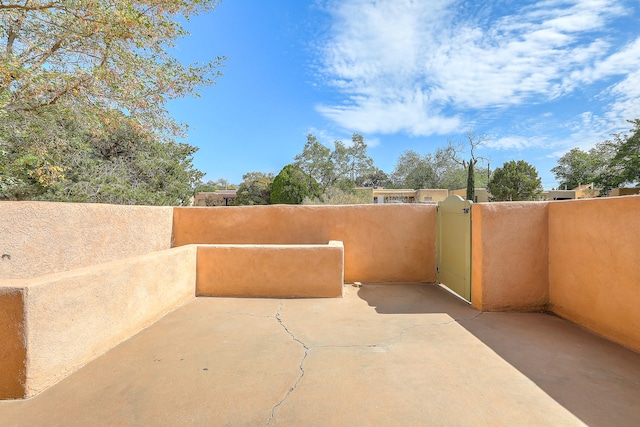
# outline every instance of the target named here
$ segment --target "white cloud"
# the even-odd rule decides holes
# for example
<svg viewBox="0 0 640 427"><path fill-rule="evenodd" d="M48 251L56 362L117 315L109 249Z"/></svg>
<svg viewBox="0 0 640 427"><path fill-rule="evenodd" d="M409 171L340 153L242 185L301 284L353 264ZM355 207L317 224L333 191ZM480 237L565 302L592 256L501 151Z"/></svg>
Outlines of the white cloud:
<svg viewBox="0 0 640 427"><path fill-rule="evenodd" d="M549 146L549 141L543 138L535 137L530 137L511 135L509 136L501 137L494 140L489 140L486 145L488 148L510 150L518 150L535 147Z"/></svg>
<svg viewBox="0 0 640 427"><path fill-rule="evenodd" d="M629 11L617 0L546 0L513 7L507 15L497 16L487 7L470 12L467 2L455 0L337 0L326 3L334 25L321 50L322 73L328 82L344 94L344 102L337 105L319 105L316 110L342 127L368 133L388 133L403 132L413 135L446 134L464 126L465 116L481 109L541 103L573 93L580 87L616 76L626 76L608 91L612 95L628 94L611 105L610 115L630 114L637 108L640 95L631 95L638 82L637 71L640 67L640 37L618 50L606 31L610 23ZM515 137L505 137L496 146L517 148L528 147L541 142L527 142ZM492 7L508 7L509 3L497 1Z"/></svg>

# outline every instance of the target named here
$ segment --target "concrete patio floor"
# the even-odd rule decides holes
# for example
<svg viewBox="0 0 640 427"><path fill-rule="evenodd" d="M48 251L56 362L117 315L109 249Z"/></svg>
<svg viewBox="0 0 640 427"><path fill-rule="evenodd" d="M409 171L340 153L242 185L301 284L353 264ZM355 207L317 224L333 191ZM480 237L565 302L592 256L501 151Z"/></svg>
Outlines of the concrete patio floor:
<svg viewBox="0 0 640 427"><path fill-rule="evenodd" d="M33 399L0 402L0 426L407 426L640 426L640 355L548 314L481 313L438 286L418 284L346 286L344 299L310 299L288 300L264 299L196 298Z"/></svg>

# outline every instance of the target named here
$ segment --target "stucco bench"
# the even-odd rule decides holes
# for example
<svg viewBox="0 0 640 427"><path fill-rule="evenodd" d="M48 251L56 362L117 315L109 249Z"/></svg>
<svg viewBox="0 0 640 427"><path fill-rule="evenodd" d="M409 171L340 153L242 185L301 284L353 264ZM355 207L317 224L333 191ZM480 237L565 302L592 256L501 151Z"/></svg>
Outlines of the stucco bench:
<svg viewBox="0 0 640 427"><path fill-rule="evenodd" d="M170 311L198 296L272 297L285 298L308 297L342 297L344 254L342 242L332 241L325 245L190 245L27 279L0 280L0 399L24 398L36 395L157 320Z"/></svg>
<svg viewBox="0 0 640 427"><path fill-rule="evenodd" d="M324 245L233 244L198 245L196 291L197 296L254 297L290 298L311 297L341 297L344 278L344 249L342 241L331 241Z"/></svg>

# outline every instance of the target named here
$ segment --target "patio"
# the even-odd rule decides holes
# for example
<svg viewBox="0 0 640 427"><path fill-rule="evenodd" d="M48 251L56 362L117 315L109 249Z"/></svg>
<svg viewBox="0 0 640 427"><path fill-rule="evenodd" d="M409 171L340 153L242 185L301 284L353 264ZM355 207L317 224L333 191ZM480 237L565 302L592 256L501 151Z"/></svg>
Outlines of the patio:
<svg viewBox="0 0 640 427"><path fill-rule="evenodd" d="M264 299L196 298L37 396L26 400L0 401L0 426L59 426L126 425L183 426L300 425L337 426L345 425L532 426L640 426L640 355L552 315L537 313L495 313L478 311L437 285L409 283L388 285L367 284L360 288L346 286L343 299Z"/></svg>

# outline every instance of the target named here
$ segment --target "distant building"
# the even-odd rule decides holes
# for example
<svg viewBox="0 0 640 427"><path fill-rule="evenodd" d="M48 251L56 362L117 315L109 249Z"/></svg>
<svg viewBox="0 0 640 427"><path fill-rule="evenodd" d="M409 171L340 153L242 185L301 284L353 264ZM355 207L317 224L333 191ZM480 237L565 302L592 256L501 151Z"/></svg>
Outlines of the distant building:
<svg viewBox="0 0 640 427"><path fill-rule="evenodd" d="M235 188L231 190L219 190L212 192L200 192L195 195L193 206L231 206L233 202L237 196Z"/></svg>
<svg viewBox="0 0 640 427"><path fill-rule="evenodd" d="M573 189L575 192L575 198L578 199L590 198L599 197L600 191L594 187L594 183L589 184L584 184L577 187Z"/></svg>
<svg viewBox="0 0 640 427"><path fill-rule="evenodd" d="M449 192L445 189L421 189L417 190L409 189L391 189L375 188L373 191L373 195L374 203L427 203L433 204L445 200Z"/></svg>
<svg viewBox="0 0 640 427"><path fill-rule="evenodd" d="M575 199L576 192L573 190L550 190L548 191L543 191L538 200L544 201L547 200L566 200ZM490 202L491 193L485 188L475 188L475 198L474 203L483 203ZM466 188L463 189L451 190L450 194L454 194L466 199Z"/></svg>
<svg viewBox="0 0 640 427"><path fill-rule="evenodd" d="M485 202L489 202L490 194L486 188L475 188L475 200L473 200L474 203ZM449 191L449 195L458 195L464 199L466 199L466 188L461 189L453 190Z"/></svg>
<svg viewBox="0 0 640 427"><path fill-rule="evenodd" d="M550 190L548 191L543 191L541 195L540 200L544 201L563 200L569 200L576 199L576 190Z"/></svg>
<svg viewBox="0 0 640 427"><path fill-rule="evenodd" d="M609 196L612 197L623 196L640 194L640 187L636 187L632 188L615 188L610 191Z"/></svg>

